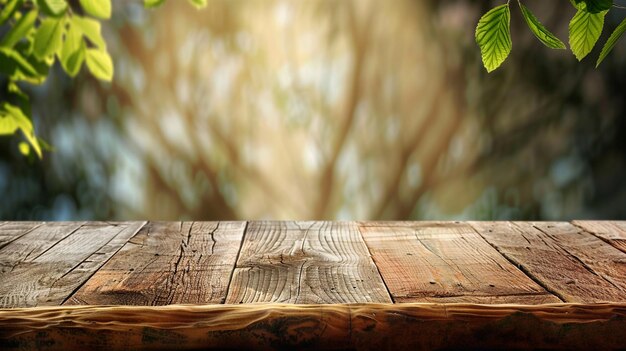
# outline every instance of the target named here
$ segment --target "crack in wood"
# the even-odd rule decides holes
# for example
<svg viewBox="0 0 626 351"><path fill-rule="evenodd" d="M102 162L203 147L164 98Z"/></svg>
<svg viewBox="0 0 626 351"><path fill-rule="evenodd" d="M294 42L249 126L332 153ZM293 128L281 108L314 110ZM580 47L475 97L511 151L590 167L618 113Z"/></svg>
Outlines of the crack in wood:
<svg viewBox="0 0 626 351"><path fill-rule="evenodd" d="M0 291L0 303L5 306L27 306L50 303L75 304L149 304L251 302L267 302L276 301L302 303L391 301L403 304L410 301L504 303L518 301L532 304L550 301L613 301L624 295L626 255L607 238L619 238L622 232L611 237L610 231L619 228L609 223L596 225L602 236L575 224L507 222L501 229L514 240L510 247L490 228L487 234L470 223L427 222L377 223L356 226L354 222L308 222L154 222L133 224L104 222L66 223L77 227L63 229L63 223L36 224L18 235L23 252L8 250L6 245L14 245L16 239L1 247L0 262L6 266ZM48 241L36 247L23 236L41 229ZM389 235L403 236L407 229L414 247ZM388 271L390 254L403 263ZM108 235L95 242L89 240L91 231ZM36 291L27 300L19 290ZM80 245L88 244L91 253L80 252ZM50 233L41 227L48 225L55 229ZM10 222L0 225L0 238L3 230ZM416 285L417 290L401 290Z"/></svg>
<svg viewBox="0 0 626 351"><path fill-rule="evenodd" d="M216 226L213 230L210 231L210 237L212 242L210 250L210 251L211 256L214 252L214 250L216 243L216 241L214 236L215 232L219 229L220 223L219 221Z"/></svg>
<svg viewBox="0 0 626 351"><path fill-rule="evenodd" d="M302 283L303 271L304 267L307 262L307 259L305 258L300 267L298 275L298 280L297 291L295 299L295 303L298 303L298 299L300 296L301 289ZM301 245L300 250L304 258L305 256L306 258L306 253L304 247L311 226L309 226L305 231L304 236L303 236ZM297 224L298 228L302 229L301 228L299 224Z"/></svg>

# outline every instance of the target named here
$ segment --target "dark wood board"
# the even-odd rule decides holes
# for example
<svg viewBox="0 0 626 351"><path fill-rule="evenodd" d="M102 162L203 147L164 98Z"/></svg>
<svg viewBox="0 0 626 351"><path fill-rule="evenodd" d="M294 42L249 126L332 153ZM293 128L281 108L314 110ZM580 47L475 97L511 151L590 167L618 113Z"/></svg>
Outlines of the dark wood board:
<svg viewBox="0 0 626 351"><path fill-rule="evenodd" d="M0 336L5 350L37 349L42 350L204 350L209 349L276 350L383 350L495 349L626 350L626 304L598 304L586 305L564 304L530 306L525 305L425 304L371 304L318 305L268 304L222 305L121 306L68 306L49 308L0 310Z"/></svg>

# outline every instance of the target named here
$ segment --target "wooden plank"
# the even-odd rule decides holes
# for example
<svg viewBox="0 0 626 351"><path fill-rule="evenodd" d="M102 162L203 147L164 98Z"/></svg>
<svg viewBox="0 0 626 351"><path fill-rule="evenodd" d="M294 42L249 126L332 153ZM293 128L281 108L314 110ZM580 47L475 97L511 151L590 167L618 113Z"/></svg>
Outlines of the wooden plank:
<svg viewBox="0 0 626 351"><path fill-rule="evenodd" d="M66 304L154 305L161 305L181 303L196 304L223 303L226 294L229 280L237 257L246 223L242 222L152 222L147 225L134 237L86 283L68 300Z"/></svg>
<svg viewBox="0 0 626 351"><path fill-rule="evenodd" d="M30 236L42 231L35 230L9 245L6 249L13 247L25 247L30 250L30 255L16 256L22 260L4 265L4 270L0 275L0 279L3 283L0 287L0 304L3 308L32 306L53 305L60 304L96 270L103 264L110 254L121 247L119 240L126 238L135 233L142 224L138 223L109 224L101 223L91 223L84 225L73 223L58 223L40 227L43 231L47 228L54 228L49 233L55 233L48 238L61 237L63 238L52 245L41 245L31 246L25 245L27 240L32 243L37 242L37 238ZM65 227L65 231L57 229ZM6 254L1 257L6 258Z"/></svg>
<svg viewBox="0 0 626 351"><path fill-rule="evenodd" d="M227 298L227 303L273 302L286 303L306 303L310 304L329 303L385 302L392 301L371 258L355 223L347 222L290 222L256 221L249 223Z"/></svg>
<svg viewBox="0 0 626 351"><path fill-rule="evenodd" d="M626 301L626 292L621 281L616 275L626 275L626 256L621 252L588 233L579 230L568 223L560 222L471 222L475 229L500 252L549 290L560 297L565 301L587 303L610 301Z"/></svg>
<svg viewBox="0 0 626 351"><path fill-rule="evenodd" d="M11 270L21 262L31 261L52 247L60 241L78 229L84 223L80 222L50 222L36 228L19 237L0 249L0 274L4 273Z"/></svg>
<svg viewBox="0 0 626 351"><path fill-rule="evenodd" d="M626 254L597 237L576 227L569 223L559 222L535 222L533 225L555 241L564 250L581 262L590 273L600 276L622 293L619 301L622 302L626 300Z"/></svg>
<svg viewBox="0 0 626 351"><path fill-rule="evenodd" d="M575 220L573 224L595 235L620 250L626 253L626 221L585 221Z"/></svg>
<svg viewBox="0 0 626 351"><path fill-rule="evenodd" d="M531 306L526 305L418 304L405 304L295 305L273 304L169 306L67 306L50 308L0 310L0 337L3 342L3 350L26 350L35 349L58 350L212 350L231 349L254 350L413 350L500 349L626 350L626 304L602 304L582 305L562 304Z"/></svg>
<svg viewBox="0 0 626 351"><path fill-rule="evenodd" d="M546 291L509 262L485 241L468 224L448 222L405 222L404 227L395 223L391 226L361 226L360 230L370 251L395 302L457 302L538 304L561 301Z"/></svg>
<svg viewBox="0 0 626 351"><path fill-rule="evenodd" d="M96 272L128 242L147 222L125 222L121 223L112 223L119 226L128 226L119 232L113 239L101 247L75 268L65 274L55 282L53 288L61 286L70 286L74 287L71 291L72 294ZM69 294L64 297L63 304L72 296ZM75 282L81 282L78 284Z"/></svg>
<svg viewBox="0 0 626 351"><path fill-rule="evenodd" d="M13 241L26 234L30 231L39 226L43 224L42 222L0 222L0 249L8 244Z"/></svg>

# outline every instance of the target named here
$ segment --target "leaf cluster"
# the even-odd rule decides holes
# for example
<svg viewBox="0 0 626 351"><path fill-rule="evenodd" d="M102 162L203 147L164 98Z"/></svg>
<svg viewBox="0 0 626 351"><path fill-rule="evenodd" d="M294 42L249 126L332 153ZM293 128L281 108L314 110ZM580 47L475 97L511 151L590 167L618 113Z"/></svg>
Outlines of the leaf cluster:
<svg viewBox="0 0 626 351"><path fill-rule="evenodd" d="M505 61L512 49L512 44L510 30L510 0L505 4L495 7L481 17L476 28L475 36L476 42L480 48L483 64L488 72L495 70ZM614 5L612 0L569 0L576 10L576 13L569 23L569 42L570 50L579 61L586 57L593 49L601 36L604 25L605 16ZM521 0L517 0L523 17L528 27L538 40L548 47L554 49L566 49L565 44L547 29ZM596 62L596 68L606 58L626 30L626 18L617 27L604 45Z"/></svg>
<svg viewBox="0 0 626 351"><path fill-rule="evenodd" d="M19 149L27 156L32 150L38 157L42 157L42 142L35 135L28 102L28 97L20 88L19 83L42 84L46 81L51 66L58 61L70 77L76 76L84 63L95 77L109 82L113 75L113 64L101 32L100 19L108 19L111 15L111 0L79 0L73 9L66 0L0 0L2 7L0 14L0 25L10 27L0 41L0 74L8 78L9 90L9 100L0 104L0 135L13 134L20 130L29 144L21 143Z"/></svg>
<svg viewBox="0 0 626 351"><path fill-rule="evenodd" d="M28 95L19 88L22 83L37 85L44 84L51 68L57 61L70 77L78 75L84 65L95 78L104 81L111 81L114 73L114 65L101 32L101 20L110 19L112 12L111 0L0 0L0 26L7 29L0 39L0 78L6 78L8 98L0 103L0 135L11 135L21 131L26 141L20 143L19 150L25 155L30 155L33 150L37 157L42 158L42 149L46 149L47 144L35 135ZM166 0L144 0L144 7L153 8L163 4ZM189 0L197 9L207 6L207 0Z"/></svg>

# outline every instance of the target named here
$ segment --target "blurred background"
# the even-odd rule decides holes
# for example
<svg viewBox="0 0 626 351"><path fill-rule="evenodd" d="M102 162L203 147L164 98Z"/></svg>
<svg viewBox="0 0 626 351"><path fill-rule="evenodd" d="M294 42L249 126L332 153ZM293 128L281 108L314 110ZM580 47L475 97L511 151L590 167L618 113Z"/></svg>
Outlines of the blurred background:
<svg viewBox="0 0 626 351"><path fill-rule="evenodd" d="M20 156L17 137L0 137L0 220L128 219L485 219L519 219L626 218L626 41L622 40L598 70L594 68L597 50L580 64L570 52L546 49L527 29L517 6L512 6L513 51L506 63L491 75L485 72L473 37L479 16L502 1L426 0L210 0L206 10L196 10L185 1L171 0L157 10L145 10L140 0L114 0L114 15L102 28L116 68L113 84L98 82L84 70L72 81L57 67L43 87L29 87L37 133L55 147L41 161ZM558 36L566 42L568 21L575 13L567 0L524 2ZM614 9L608 18L601 43L626 14L626 10Z"/></svg>

